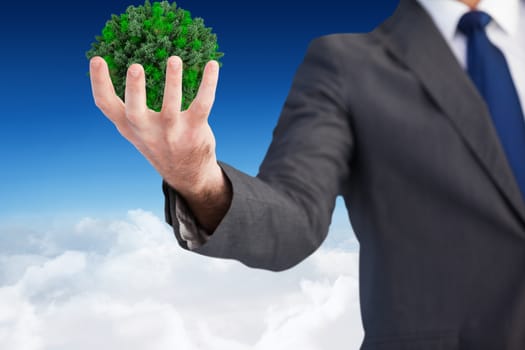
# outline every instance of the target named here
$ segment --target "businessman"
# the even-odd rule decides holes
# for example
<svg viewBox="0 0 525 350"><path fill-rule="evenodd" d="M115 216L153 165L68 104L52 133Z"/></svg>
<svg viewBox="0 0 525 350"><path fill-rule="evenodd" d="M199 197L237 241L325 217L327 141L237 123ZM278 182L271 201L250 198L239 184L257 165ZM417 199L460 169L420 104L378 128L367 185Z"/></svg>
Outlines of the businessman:
<svg viewBox="0 0 525 350"><path fill-rule="evenodd" d="M236 259L249 266L278 271L296 265L317 249L326 236L337 196L343 195L360 247L360 304L365 336L361 349L486 350L525 350L525 127L523 106L525 102L525 9L524 0L402 0L392 16L372 32L364 34L335 34L313 39L297 72L273 134L273 140L255 178L215 159L215 138L206 120L213 104L219 68L214 60L207 64L197 97L187 111L180 111L181 85L181 63L179 57L170 57L162 112L148 110L145 103L144 72L138 63L129 67L125 103L114 94L106 64L99 56L90 62L94 102L162 175L167 219L181 247L209 256Z"/></svg>

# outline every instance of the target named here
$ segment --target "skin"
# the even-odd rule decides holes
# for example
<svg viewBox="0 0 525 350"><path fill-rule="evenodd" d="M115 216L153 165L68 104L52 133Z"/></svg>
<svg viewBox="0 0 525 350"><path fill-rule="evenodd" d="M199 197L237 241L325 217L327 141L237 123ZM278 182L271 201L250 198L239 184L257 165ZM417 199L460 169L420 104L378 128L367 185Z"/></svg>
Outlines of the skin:
<svg viewBox="0 0 525 350"><path fill-rule="evenodd" d="M125 103L116 95L109 74L107 63L98 55L90 60L90 73L93 96L97 107L113 122L120 134L135 146L161 175L165 181L185 199L200 226L212 234L228 210L232 199L232 189L231 184L217 163L215 138L207 120L214 102L219 70L217 61L210 61L206 64L203 78L196 97L188 109L181 112L182 82L182 60L175 55L168 59L163 105L160 112L156 112L146 107L145 77L143 67L138 64L131 65L128 70L126 80ZM460 0L472 9L476 8L480 0Z"/></svg>
<svg viewBox="0 0 525 350"><path fill-rule="evenodd" d="M459 0L464 3L472 9L475 9L479 3L481 1L479 0Z"/></svg>

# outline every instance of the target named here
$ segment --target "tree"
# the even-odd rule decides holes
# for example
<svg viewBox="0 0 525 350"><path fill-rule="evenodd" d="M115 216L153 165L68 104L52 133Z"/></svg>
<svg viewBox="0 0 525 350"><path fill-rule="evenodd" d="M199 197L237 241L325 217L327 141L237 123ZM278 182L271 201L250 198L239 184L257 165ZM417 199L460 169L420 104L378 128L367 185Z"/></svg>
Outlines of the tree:
<svg viewBox="0 0 525 350"><path fill-rule="evenodd" d="M202 76L205 64L210 60L217 60L222 67L219 59L225 54L218 51L217 36L211 32L212 28L205 27L203 19L198 17L192 19L189 11L178 8L175 2L171 4L167 1L151 3L147 0L143 6L129 6L124 14L119 16L112 14L111 19L107 21L101 36L96 36L96 40L86 55L89 60L95 56L102 56L107 63L116 94L124 100L126 71L132 63L139 63L143 65L146 75L147 106L153 110L160 111L162 103L164 89L167 58L174 55L180 56L183 62L183 85L182 108L187 109L196 95Z"/></svg>

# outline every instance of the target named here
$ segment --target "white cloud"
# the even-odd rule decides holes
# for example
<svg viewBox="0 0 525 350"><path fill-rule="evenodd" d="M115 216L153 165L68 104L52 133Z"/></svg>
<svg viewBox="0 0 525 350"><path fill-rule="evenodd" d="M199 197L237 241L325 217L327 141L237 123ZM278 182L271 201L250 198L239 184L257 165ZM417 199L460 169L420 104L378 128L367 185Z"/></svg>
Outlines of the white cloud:
<svg viewBox="0 0 525 350"><path fill-rule="evenodd" d="M338 248L329 238L322 248L297 267L281 273L252 269L234 261L207 258L184 250L177 245L170 228L162 219L142 210L131 210L125 220L104 220L84 218L75 223L43 232L25 231L0 230L0 349L18 350L151 349L258 350L300 349L304 350L333 349L358 349L363 335L358 304L358 255L356 251Z"/></svg>

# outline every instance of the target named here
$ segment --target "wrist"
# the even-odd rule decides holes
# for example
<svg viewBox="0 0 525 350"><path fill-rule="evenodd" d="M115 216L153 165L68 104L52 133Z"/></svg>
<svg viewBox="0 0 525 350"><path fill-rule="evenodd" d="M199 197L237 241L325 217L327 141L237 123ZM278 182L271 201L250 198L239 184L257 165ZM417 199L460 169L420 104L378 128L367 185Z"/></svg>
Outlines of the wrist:
<svg viewBox="0 0 525 350"><path fill-rule="evenodd" d="M201 201L212 199L214 197L219 196L224 193L228 185L226 177L224 175L222 170L216 161L211 163L208 169L199 172L199 175L203 175L201 178L193 179L192 183L180 188L179 191L185 198Z"/></svg>

